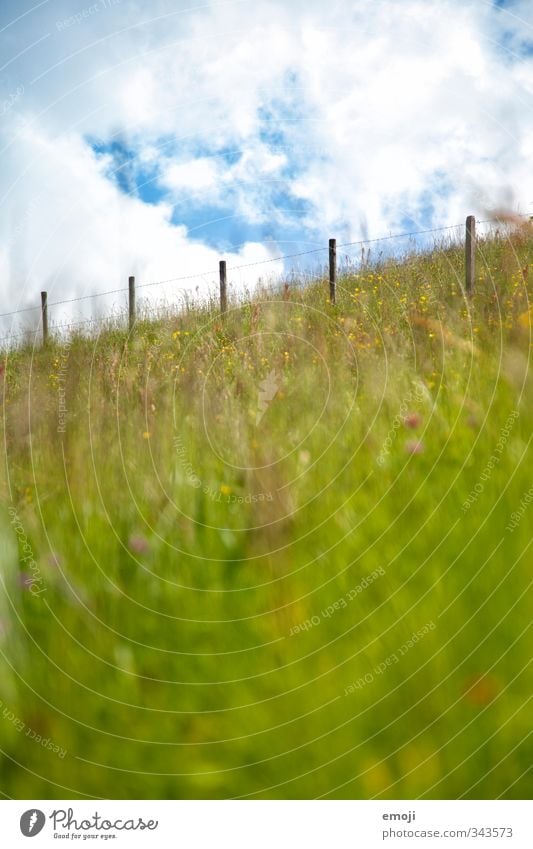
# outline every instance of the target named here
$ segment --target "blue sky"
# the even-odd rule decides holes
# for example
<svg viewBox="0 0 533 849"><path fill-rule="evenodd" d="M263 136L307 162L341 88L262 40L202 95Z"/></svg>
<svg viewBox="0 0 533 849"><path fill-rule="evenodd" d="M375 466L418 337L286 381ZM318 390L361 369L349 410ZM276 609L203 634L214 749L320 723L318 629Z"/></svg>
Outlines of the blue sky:
<svg viewBox="0 0 533 849"><path fill-rule="evenodd" d="M533 205L532 153L533 36L531 3L445 0L254 0L207 3L62 0L26 3L3 0L0 10L0 142L2 149L0 248L1 312L31 303L44 284L54 300L115 288L134 272L139 280L151 281L215 270L222 255L234 266L326 245L330 235L346 241L461 222L468 212L483 216L503 207L527 213ZM233 285L253 285L257 271L234 272ZM155 288L150 297L172 299L175 288ZM207 289L215 280L203 274L198 284ZM283 264L274 263L269 273L283 272Z"/></svg>

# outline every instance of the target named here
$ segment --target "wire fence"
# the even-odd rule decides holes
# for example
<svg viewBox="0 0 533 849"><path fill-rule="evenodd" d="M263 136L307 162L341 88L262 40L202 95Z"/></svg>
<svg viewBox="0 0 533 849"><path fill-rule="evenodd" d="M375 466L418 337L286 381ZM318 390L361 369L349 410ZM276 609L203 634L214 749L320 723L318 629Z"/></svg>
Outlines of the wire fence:
<svg viewBox="0 0 533 849"><path fill-rule="evenodd" d="M370 245L454 231L461 232L464 227L464 223L444 226L338 243L332 238L329 245L277 256L262 260L226 267L225 262L221 261L219 269L178 276L154 281L145 281L135 284L135 290L214 277L222 272L223 264L225 274L232 273L315 255L323 254L329 250L330 254L330 290L333 294L334 302L334 286L336 279L336 259L337 251L352 248L364 248ZM129 286L120 287L99 292L48 302L45 296L41 305L30 306L6 312L0 313L0 320L41 310L41 320L38 327L10 333L0 338L0 345L19 339L37 338L42 331L45 337L48 311L51 307L65 306L99 298L128 293L132 298L131 281ZM471 263L475 252L475 225L490 225L505 226L517 219L532 219L530 213L512 215L511 220L508 216L489 218L478 221L468 215L465 241L466 247L470 241ZM124 319L122 313L111 314L98 318L92 318L56 325L55 329L63 331L118 318ZM183 297L187 300L191 290L184 287L179 287L174 291L187 293ZM143 314L154 314L158 311L144 307ZM335 268L332 268L332 244L334 244ZM471 239L472 233L469 229L469 221L474 228L474 243ZM285 272L289 275L303 275L299 272ZM323 274L310 275L317 279L323 278Z"/></svg>

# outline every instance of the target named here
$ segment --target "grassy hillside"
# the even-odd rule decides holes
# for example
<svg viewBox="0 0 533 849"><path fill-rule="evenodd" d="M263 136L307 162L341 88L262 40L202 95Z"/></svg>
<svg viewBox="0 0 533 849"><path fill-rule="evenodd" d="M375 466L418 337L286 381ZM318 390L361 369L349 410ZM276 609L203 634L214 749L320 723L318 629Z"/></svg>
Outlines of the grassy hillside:
<svg viewBox="0 0 533 849"><path fill-rule="evenodd" d="M463 253L452 246L348 274L340 281L337 307L327 304L327 283L273 294L263 290L247 303L235 303L224 321L207 306L158 321L140 321L133 336L110 326L94 338L74 336L43 351L24 347L3 357L3 466L1 474L0 707L1 787L13 798L132 797L526 798L532 791L528 737L531 716L528 637L530 568L532 387L528 366L531 347L529 305L533 242L527 230L482 243L476 295L469 304L461 293Z"/></svg>

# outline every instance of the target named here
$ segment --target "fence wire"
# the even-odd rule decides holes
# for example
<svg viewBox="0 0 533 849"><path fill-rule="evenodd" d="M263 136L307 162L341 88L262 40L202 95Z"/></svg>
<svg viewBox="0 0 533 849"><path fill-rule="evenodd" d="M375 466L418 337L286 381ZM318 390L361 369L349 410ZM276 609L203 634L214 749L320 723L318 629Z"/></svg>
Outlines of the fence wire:
<svg viewBox="0 0 533 849"><path fill-rule="evenodd" d="M337 250L346 248L363 247L371 244L445 232L465 227L463 223L438 227L346 242L337 244ZM324 246L233 266L228 266L227 271L235 272L311 255L328 252L328 246ZM168 284L189 281L218 275L219 269L207 271L160 280L136 283L135 290ZM97 298L127 293L130 288L126 286L100 292L49 302L47 307L63 306ZM1 313L0 318L5 318L41 310L41 305L25 307L13 311ZM0 344L7 340L25 337L37 333L38 329L9 334L0 338ZM477 221L476 224L494 224L505 225L511 223L504 217L500 218L496 217ZM65 325L63 329L81 326L99 320L95 318ZM531 218L531 213L515 214L514 218ZM178 287L177 291L191 292L183 287Z"/></svg>

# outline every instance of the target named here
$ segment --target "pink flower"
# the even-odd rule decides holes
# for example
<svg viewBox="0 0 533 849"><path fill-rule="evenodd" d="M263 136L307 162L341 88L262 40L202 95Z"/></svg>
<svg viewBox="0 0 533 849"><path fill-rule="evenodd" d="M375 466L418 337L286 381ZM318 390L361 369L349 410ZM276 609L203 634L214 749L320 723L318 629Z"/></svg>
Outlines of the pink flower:
<svg viewBox="0 0 533 849"><path fill-rule="evenodd" d="M406 428L413 429L420 427L422 419L419 413L413 411L406 414L403 420L404 425Z"/></svg>
<svg viewBox="0 0 533 849"><path fill-rule="evenodd" d="M147 539L143 536L139 534L134 534L129 537L128 544L129 549L134 553L140 555L145 554L149 551L150 547Z"/></svg>
<svg viewBox="0 0 533 849"><path fill-rule="evenodd" d="M18 580L19 586L24 589L29 590L32 585L34 580L31 574L27 572L23 571L18 574Z"/></svg>
<svg viewBox="0 0 533 849"><path fill-rule="evenodd" d="M405 445L405 449L409 454L414 455L418 455L424 453L424 446L421 441L413 440L409 440Z"/></svg>

